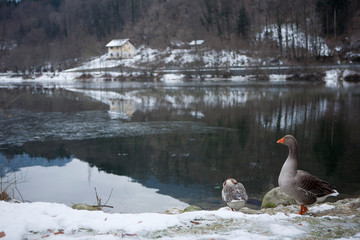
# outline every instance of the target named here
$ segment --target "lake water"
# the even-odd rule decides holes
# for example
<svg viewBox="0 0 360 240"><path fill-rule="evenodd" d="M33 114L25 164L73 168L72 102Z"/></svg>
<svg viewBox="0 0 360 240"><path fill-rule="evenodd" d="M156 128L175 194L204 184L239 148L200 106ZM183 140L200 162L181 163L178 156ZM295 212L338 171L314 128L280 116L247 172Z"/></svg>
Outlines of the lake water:
<svg viewBox="0 0 360 240"><path fill-rule="evenodd" d="M13 189L15 197L30 201L47 201L64 203L70 206L74 203L96 204L95 187L100 198L115 209L104 209L113 212L161 212L174 207L183 208L189 205L196 205L206 209L216 209L224 206L221 200L221 184L227 177L233 177L244 184L250 198L248 207L257 207L266 192L277 185L278 175L288 152L287 148L275 142L286 134L293 134L300 144L299 167L335 185L340 193L340 198L360 195L360 179L357 175L360 171L360 88L334 89L317 84L305 83L287 83L259 82L255 83L213 82L174 84L150 84L107 82L96 81L61 84L32 82L5 84L0 85L0 104L7 109L0 111L0 169L4 189L6 181L17 181L17 189Z"/></svg>

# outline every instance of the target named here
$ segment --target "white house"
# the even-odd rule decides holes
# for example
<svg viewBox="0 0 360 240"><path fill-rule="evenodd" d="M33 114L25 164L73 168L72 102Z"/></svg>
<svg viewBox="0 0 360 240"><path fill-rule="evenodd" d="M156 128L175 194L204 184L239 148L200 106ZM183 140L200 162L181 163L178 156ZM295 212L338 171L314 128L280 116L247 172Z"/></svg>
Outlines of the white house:
<svg viewBox="0 0 360 240"><path fill-rule="evenodd" d="M115 39L111 41L105 46L108 48L108 58L111 59L117 59L130 58L134 57L135 53L136 53L136 49L133 43L128 39Z"/></svg>
<svg viewBox="0 0 360 240"><path fill-rule="evenodd" d="M206 40L194 40L192 41L188 44L190 48L190 49L194 49L196 50L204 48L205 44L204 45L205 41Z"/></svg>

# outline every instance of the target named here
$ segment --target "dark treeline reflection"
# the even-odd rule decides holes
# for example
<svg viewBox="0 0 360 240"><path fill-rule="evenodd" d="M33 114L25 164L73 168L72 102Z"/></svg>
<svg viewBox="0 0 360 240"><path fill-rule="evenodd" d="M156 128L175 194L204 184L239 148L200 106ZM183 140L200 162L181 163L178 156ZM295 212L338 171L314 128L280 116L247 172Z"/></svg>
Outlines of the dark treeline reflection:
<svg viewBox="0 0 360 240"><path fill-rule="evenodd" d="M187 121L200 122L215 129L209 132L194 132L187 130L178 130L168 133L155 133L132 136L114 136L80 140L59 140L32 142L27 142L18 147L8 147L0 151L10 159L12 155L20 154L24 152L32 156L40 156L50 159L73 156L108 173L128 176L148 187L159 188L159 192L205 208L216 208L221 205L220 194L222 181L229 177L234 177L245 185L250 197L261 200L264 194L273 187L278 185L277 180L281 167L288 154L287 148L275 142L285 134L294 134L300 145L299 168L310 172L336 185L342 197L359 195L360 180L357 175L360 170L359 157L360 129L359 125L360 113L360 94L356 91L335 91L317 87L305 88L295 86L282 89L272 88L247 89L215 88L211 90L202 88L194 88L178 91L170 89L165 92L176 99L176 107L166 107L160 104L151 109L137 110L128 122L165 121ZM185 112L193 110L203 113L203 118L192 118ZM228 102L233 94L245 97L240 101ZM190 103L183 100L189 96L196 96ZM212 94L217 97L208 98Z"/></svg>

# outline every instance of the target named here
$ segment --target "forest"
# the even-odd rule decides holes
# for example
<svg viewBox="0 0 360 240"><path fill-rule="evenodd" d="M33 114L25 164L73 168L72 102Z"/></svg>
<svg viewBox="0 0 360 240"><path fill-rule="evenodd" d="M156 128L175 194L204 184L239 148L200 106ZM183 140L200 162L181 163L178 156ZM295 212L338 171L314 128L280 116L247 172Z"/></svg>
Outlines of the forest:
<svg viewBox="0 0 360 240"><path fill-rule="evenodd" d="M246 54L258 57L274 57L293 64L301 64L313 61L334 61L332 53L324 57L319 54L320 38L324 40L331 50L341 45L343 57L346 53L360 51L360 32L358 27L360 22L360 1L354 0L207 0L140 0L0 0L0 72L22 70L32 66L40 66L49 65L53 68L65 69L89 57L103 55L106 51L105 44L114 38L128 38L138 46L142 45L160 49L174 46L178 42L188 42L195 39L205 39L208 48L217 50L228 49L246 51ZM307 40L301 46L295 43L300 33Z"/></svg>

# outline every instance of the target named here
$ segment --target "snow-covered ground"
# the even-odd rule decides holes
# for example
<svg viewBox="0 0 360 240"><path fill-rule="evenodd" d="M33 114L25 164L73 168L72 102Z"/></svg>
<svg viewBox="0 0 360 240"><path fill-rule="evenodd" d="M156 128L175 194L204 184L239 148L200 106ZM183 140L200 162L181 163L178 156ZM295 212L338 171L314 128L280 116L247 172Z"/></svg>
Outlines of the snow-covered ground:
<svg viewBox="0 0 360 240"><path fill-rule="evenodd" d="M111 214L99 211L76 210L61 204L40 202L28 203L11 203L0 201L0 238L5 239L92 239L103 239L108 240L125 238L126 239L356 239L360 239L359 212L359 199L348 199L333 203L326 203L309 208L309 214L302 216L295 214L298 206L279 207L275 209L261 211L257 210L245 209L239 212L234 212L226 207L213 211L197 211L181 213L179 210L176 214L155 213L125 214L115 213Z"/></svg>
<svg viewBox="0 0 360 240"><path fill-rule="evenodd" d="M153 77L158 81L167 84L179 84L190 77L181 73L181 69L193 70L192 77L195 79L199 77L199 67L216 70L220 68L224 69L235 70L239 67L252 67L261 65L263 61L258 59L247 56L245 52L240 51L228 50L215 51L213 50L205 50L198 52L188 49L172 49L168 48L163 50L149 48L144 46L139 46L137 53L132 59L113 60L109 60L107 54L93 58L78 67L55 73L46 72L39 76L33 77L33 79L23 79L22 76L14 76L14 73L0 73L0 83L23 82L29 82L33 81L57 85L61 84L65 85L69 83L76 82L76 78L86 72L92 75L91 81L103 81L105 78L113 80L120 76L129 80L151 72ZM334 69L326 72L325 81L328 87L343 87L354 85L342 81L348 74L358 74L358 72L346 70ZM201 78L206 81L221 81L244 82L257 80L256 76L249 75L233 76L226 77L226 76L215 77L207 72L203 72ZM298 47L304 47L305 41L303 32L293 32L291 26L284 25L282 29L283 34L288 34L290 39L294 33L295 45ZM257 36L259 39L270 38L275 41L277 32L275 26L270 26ZM330 51L322 39L314 42L320 43L317 49L322 55L329 55ZM269 81L285 81L289 75L279 74L269 74ZM149 81L154 81L149 76Z"/></svg>
<svg viewBox="0 0 360 240"><path fill-rule="evenodd" d="M67 70L68 71L73 71L95 69L101 69L117 67L123 68L127 67L140 69L156 65L156 67L170 67L183 68L202 62L202 67L219 67L242 66L248 66L253 63L257 63L256 60L247 56L243 53L234 50L210 51L195 52L194 50L186 49L172 49L168 48L164 50L153 49L145 46L140 46L137 51L137 53L134 58L118 60L108 60L108 55L105 54L97 58L95 58L85 63L79 67Z"/></svg>

